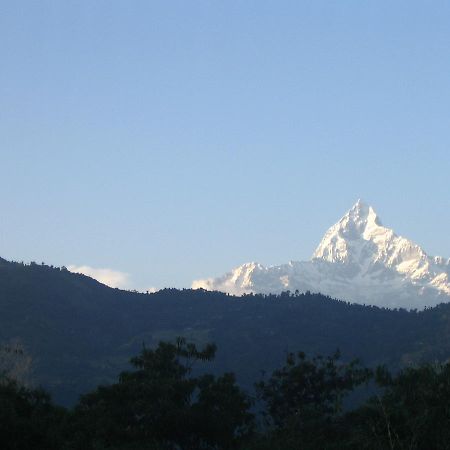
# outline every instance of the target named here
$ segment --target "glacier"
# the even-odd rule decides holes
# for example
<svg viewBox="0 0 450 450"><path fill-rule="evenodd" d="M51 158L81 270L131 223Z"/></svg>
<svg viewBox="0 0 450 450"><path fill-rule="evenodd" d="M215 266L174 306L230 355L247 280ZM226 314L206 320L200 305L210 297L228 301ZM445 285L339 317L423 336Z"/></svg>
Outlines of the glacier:
<svg viewBox="0 0 450 450"><path fill-rule="evenodd" d="M429 256L421 247L384 226L373 208L359 199L350 210L334 225L325 234L309 261L292 261L286 264L275 266L267 266L254 262L244 264L220 277L196 280L192 284L192 288L197 289L215 290L237 295L248 293L276 294L284 291L317 292L336 298L356 303L391 308L422 309L446 302L450 302L450 259Z"/></svg>

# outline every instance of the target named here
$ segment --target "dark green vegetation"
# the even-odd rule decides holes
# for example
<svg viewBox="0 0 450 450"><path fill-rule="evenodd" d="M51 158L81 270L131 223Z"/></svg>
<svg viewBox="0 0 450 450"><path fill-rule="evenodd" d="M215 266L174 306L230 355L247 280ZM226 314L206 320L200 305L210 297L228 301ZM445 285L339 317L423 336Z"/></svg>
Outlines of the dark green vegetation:
<svg viewBox="0 0 450 450"><path fill-rule="evenodd" d="M240 298L214 292L167 289L154 294L142 294L109 288L87 277L44 265L11 263L0 259L0 441L4 449L113 450L203 450L392 449L450 449L450 365L445 363L450 353L450 305L446 304L421 312L395 311L346 303L316 294L251 295ZM45 389L26 387L31 378L35 386L42 385ZM346 358L341 360L338 347ZM69 409L56 404L71 405ZM363 362L352 359L359 356Z"/></svg>
<svg viewBox="0 0 450 450"><path fill-rule="evenodd" d="M196 362L206 362L214 358L216 347L210 344L201 349L179 337L174 343L162 342L154 349L143 349L139 355L131 360L133 370L121 373L117 382L82 396L77 405L69 410L55 406L45 392L25 388L5 377L0 378L0 441L4 450L108 450L285 450L346 449L350 450L419 449L433 450L450 448L450 365L424 365L403 370L393 377L385 367L378 367L375 371L362 367L356 360L342 364L337 353L329 357L308 359L304 353L288 354L285 365L266 379L256 384L256 397L251 397L238 387L233 374L229 373L216 377L210 374L192 375L192 365ZM346 395L358 386L370 381L377 383L378 392L363 404L350 410L342 407ZM252 413L251 406L256 399L261 403L260 414Z"/></svg>
<svg viewBox="0 0 450 450"><path fill-rule="evenodd" d="M26 265L0 260L0 343L20 342L32 358L32 376L36 385L42 385L52 396L58 404L73 405L80 395L102 384L114 381L117 374L126 368L130 357L139 353L143 344L152 349L161 340L169 341L180 335L200 346L213 341L219 347L215 360L205 369L215 374L234 371L240 386L250 390L263 371L270 372L281 366L288 352L302 350L309 355L332 354L338 347L347 361L359 356L368 368L384 363L393 370L415 363L446 360L450 354L450 305L446 304L419 313L367 307L334 300L318 294L234 297L215 292L170 289L147 295L109 288L88 277L71 273L66 270L37 264Z"/></svg>

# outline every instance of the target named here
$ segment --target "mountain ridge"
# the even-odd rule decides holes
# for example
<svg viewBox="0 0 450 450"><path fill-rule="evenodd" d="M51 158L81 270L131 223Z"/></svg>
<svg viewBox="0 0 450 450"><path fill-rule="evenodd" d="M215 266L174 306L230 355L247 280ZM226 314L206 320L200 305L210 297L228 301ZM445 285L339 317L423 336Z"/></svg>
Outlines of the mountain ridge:
<svg viewBox="0 0 450 450"><path fill-rule="evenodd" d="M255 262L243 264L220 277L194 281L191 287L222 291L236 295L247 293L279 293L286 290L319 292L337 298L342 298L356 303L395 308L420 309L450 301L450 259L429 256L421 247L408 239L398 235L391 229L384 226L373 208L359 199L348 212L335 224L328 229L309 261L292 261L286 264L267 267Z"/></svg>
<svg viewBox="0 0 450 450"><path fill-rule="evenodd" d="M359 305L317 294L248 295L237 297L218 292L166 289L147 294L111 288L87 276L47 265L5 262L0 267L0 344L20 343L32 359L31 381L48 389L57 401L65 405L73 404L80 394L115 379L116 375L126 368L129 358L139 353L143 345L154 347L162 340L173 340L180 335L200 345L210 342L217 343L219 350L212 367L215 373L234 371L243 386L251 387L261 374L261 370L270 371L281 366L287 351L301 350L311 355L330 354L339 348L348 360L359 356L368 365L386 364L393 368L425 361L446 361L450 354L450 304L445 304L419 312Z"/></svg>

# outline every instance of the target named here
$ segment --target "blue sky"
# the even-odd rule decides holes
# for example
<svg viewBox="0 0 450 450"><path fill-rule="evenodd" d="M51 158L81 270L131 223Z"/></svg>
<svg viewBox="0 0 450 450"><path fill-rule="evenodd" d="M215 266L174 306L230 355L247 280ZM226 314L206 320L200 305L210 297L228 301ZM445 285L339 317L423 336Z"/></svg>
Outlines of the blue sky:
<svg viewBox="0 0 450 450"><path fill-rule="evenodd" d="M450 257L450 26L450 3L442 1L164 1L38 1L0 1L0 255L9 259L111 269L129 274L127 287L188 287L193 279L218 275L246 261L274 264L309 258L325 230L345 213L360 196L374 206L385 224L420 244L429 253Z"/></svg>

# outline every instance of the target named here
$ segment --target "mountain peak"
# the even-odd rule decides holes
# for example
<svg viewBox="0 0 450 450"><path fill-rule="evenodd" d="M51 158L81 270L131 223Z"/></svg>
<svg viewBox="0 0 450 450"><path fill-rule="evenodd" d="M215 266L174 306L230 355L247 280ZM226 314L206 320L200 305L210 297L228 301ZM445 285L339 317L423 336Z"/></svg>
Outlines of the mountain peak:
<svg viewBox="0 0 450 450"><path fill-rule="evenodd" d="M353 206L352 209L359 208L365 208L369 207L360 197Z"/></svg>
<svg viewBox="0 0 450 450"><path fill-rule="evenodd" d="M213 290L221 290L239 295L246 292L274 293L289 289L293 290L319 292L335 297L362 303L392 307L405 306L410 308L429 306L445 301L450 301L450 260L430 257L416 244L401 236L396 235L392 229L383 226L374 209L369 205L359 199L335 225L328 229L309 261L267 267L254 263L245 264L218 278L196 281L192 286Z"/></svg>
<svg viewBox="0 0 450 450"><path fill-rule="evenodd" d="M349 213L353 213L353 214L361 216L365 216L369 213L369 209L372 207L365 203L362 199L358 199L357 201L352 207L349 211Z"/></svg>
<svg viewBox="0 0 450 450"><path fill-rule="evenodd" d="M386 237L394 235L393 231L383 227L374 209L360 199L359 199L347 213L334 225L328 229L320 243L313 254L312 259L322 259L331 262L348 262L351 256L352 250L356 250L359 254L360 246L357 249L353 243L367 241L371 241L374 235L385 235Z"/></svg>
<svg viewBox="0 0 450 450"><path fill-rule="evenodd" d="M343 216L339 223L346 222L344 223L352 222L356 222L360 224L369 225L374 225L381 226L381 222L378 216L373 207L367 204L359 198L357 201L347 213L347 214Z"/></svg>

